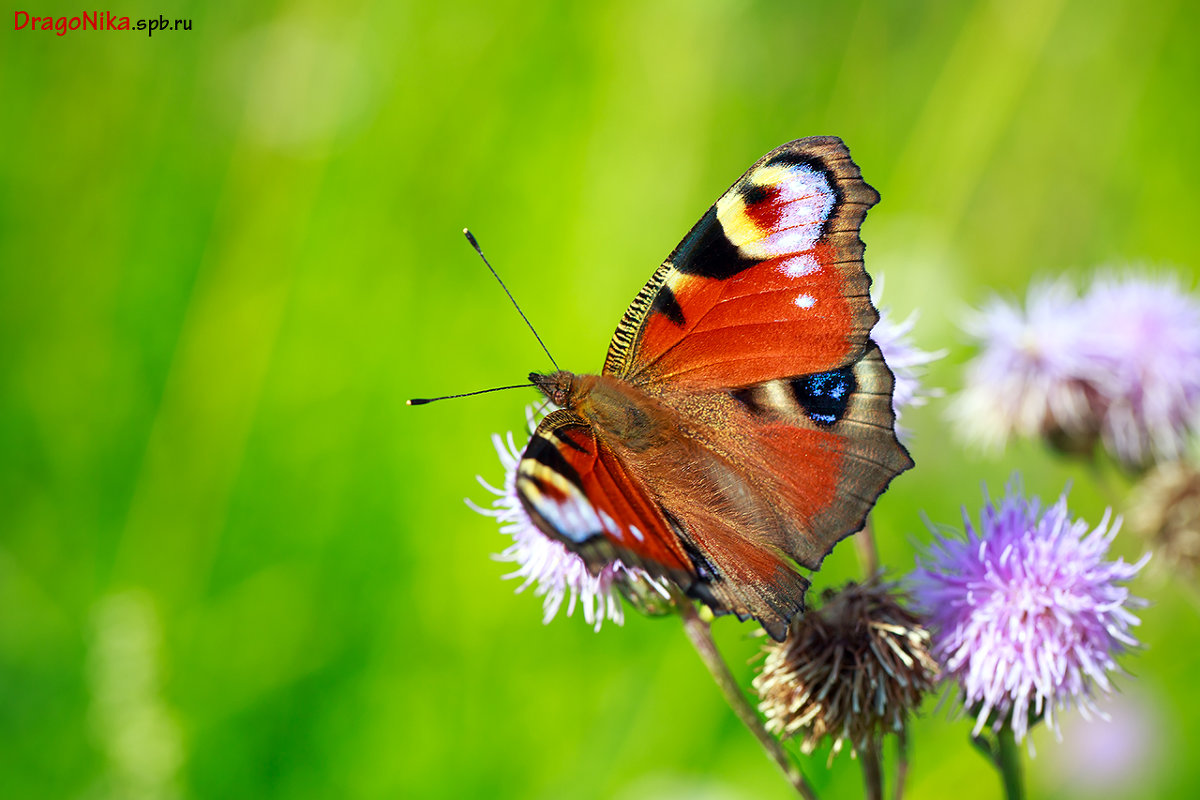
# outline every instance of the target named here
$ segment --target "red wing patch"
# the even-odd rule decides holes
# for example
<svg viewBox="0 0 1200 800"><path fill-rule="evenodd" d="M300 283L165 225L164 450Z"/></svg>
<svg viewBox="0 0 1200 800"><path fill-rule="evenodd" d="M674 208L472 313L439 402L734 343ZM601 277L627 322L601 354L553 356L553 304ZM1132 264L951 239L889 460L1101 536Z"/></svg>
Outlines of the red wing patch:
<svg viewBox="0 0 1200 800"><path fill-rule="evenodd" d="M863 245L857 233L866 212L878 199L838 138L820 137L789 143L765 155L708 211L639 294L621 322L611 345L604 371L641 386L667 382L696 391L747 386L776 378L819 372L848 364L860 357L877 316L868 298L869 280L862 266Z"/></svg>

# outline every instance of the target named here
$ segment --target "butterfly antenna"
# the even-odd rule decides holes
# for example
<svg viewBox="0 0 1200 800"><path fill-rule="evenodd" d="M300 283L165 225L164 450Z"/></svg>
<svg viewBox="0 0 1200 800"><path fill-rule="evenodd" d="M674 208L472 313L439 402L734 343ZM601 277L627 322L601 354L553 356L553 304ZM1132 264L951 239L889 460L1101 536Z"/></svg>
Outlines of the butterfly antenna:
<svg viewBox="0 0 1200 800"><path fill-rule="evenodd" d="M533 334L557 371L561 369L540 337L536 330L522 310L510 291L482 252L480 245L469 229L464 228L462 232L504 290L512 303Z"/></svg>
<svg viewBox="0 0 1200 800"><path fill-rule="evenodd" d="M429 398L416 398L407 400L406 405L411 406L422 405L445 399L451 399L471 396L511 389L533 387L536 385L531 383L500 387L459 394Z"/></svg>

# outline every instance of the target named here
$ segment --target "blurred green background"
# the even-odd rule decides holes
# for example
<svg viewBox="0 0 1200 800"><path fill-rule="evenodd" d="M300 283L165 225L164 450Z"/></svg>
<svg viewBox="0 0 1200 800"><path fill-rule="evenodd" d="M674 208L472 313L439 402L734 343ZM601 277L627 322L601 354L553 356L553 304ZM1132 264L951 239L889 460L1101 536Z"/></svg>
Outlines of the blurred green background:
<svg viewBox="0 0 1200 800"><path fill-rule="evenodd" d="M1200 257L1195 187L1200 184L1199 13L1184 3L1023 1L979 3L609 2L285 3L161 3L114 13L193 19L193 30L154 34L4 31L0 54L0 709L0 795L17 798L788 797L787 787L724 703L674 620L636 617L596 634L577 616L542 627L540 601L499 578L508 568L489 559L506 541L461 499L486 500L473 475L501 480L489 433L521 428L528 391L409 409L404 399L514 383L546 360L459 232L470 225L563 366L598 370L618 316L654 268L718 194L764 151L800 135L839 134L883 199L864 225L868 270L886 275L885 303L901 314L920 307L919 344L951 351L929 379L952 393L969 352L956 321L994 290L1019 295L1032 277L1132 262L1174 266L1191 286ZM1200 782L1200 654L1195 596L1168 574L1147 572L1135 588L1151 600L1112 725L1068 725L1062 745L1043 731L1028 775L1035 797L1193 797ZM1051 498L1073 479L1073 509L1095 521L1106 503L1088 472L1029 443L994 459L965 451L947 433L942 400L910 415L917 468L893 485L875 514L884 562L903 574L927 536L920 514L951 524L1020 468L1029 491ZM968 726L931 702L914 725L910 798L999 797L999 781L966 742ZM827 770L823 751L804 763L825 798L860 794L858 765L843 755ZM749 685L753 627L724 619L714 626L736 672ZM859 574L852 546L839 548L815 581L820 589ZM78 15L79 8L48 1L29 13ZM1135 558L1142 543L1123 533L1115 549Z"/></svg>

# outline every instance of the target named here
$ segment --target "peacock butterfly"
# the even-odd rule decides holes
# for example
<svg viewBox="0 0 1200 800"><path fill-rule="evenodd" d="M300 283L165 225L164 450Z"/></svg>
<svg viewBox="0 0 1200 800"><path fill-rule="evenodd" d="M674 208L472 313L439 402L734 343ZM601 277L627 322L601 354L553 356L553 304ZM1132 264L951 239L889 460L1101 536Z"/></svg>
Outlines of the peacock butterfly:
<svg viewBox="0 0 1200 800"><path fill-rule="evenodd" d="M791 618L803 610L808 583L796 566L815 570L838 541L861 528L875 501L894 477L914 464L894 433L893 377L869 333L879 317L871 302L859 230L866 213L879 199L838 137L811 137L788 143L764 155L710 208L639 292L617 326L601 374L533 373L529 379L558 407L539 423L517 466L516 489L522 505L537 528L579 555L594 574L616 561L673 583L717 612L757 619L775 640L783 640Z"/></svg>

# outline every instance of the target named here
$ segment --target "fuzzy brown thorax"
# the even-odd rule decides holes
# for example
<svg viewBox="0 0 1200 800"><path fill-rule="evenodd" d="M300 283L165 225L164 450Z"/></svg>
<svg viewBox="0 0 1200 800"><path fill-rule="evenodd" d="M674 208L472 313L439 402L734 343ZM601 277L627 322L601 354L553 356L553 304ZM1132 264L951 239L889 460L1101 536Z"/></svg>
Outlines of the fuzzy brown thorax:
<svg viewBox="0 0 1200 800"><path fill-rule="evenodd" d="M633 451L644 450L660 440L664 432L663 420L656 418L660 417L658 404L630 384L608 375L577 375L564 370L546 375L531 374L530 379L552 402L577 414L605 437L620 442Z"/></svg>

